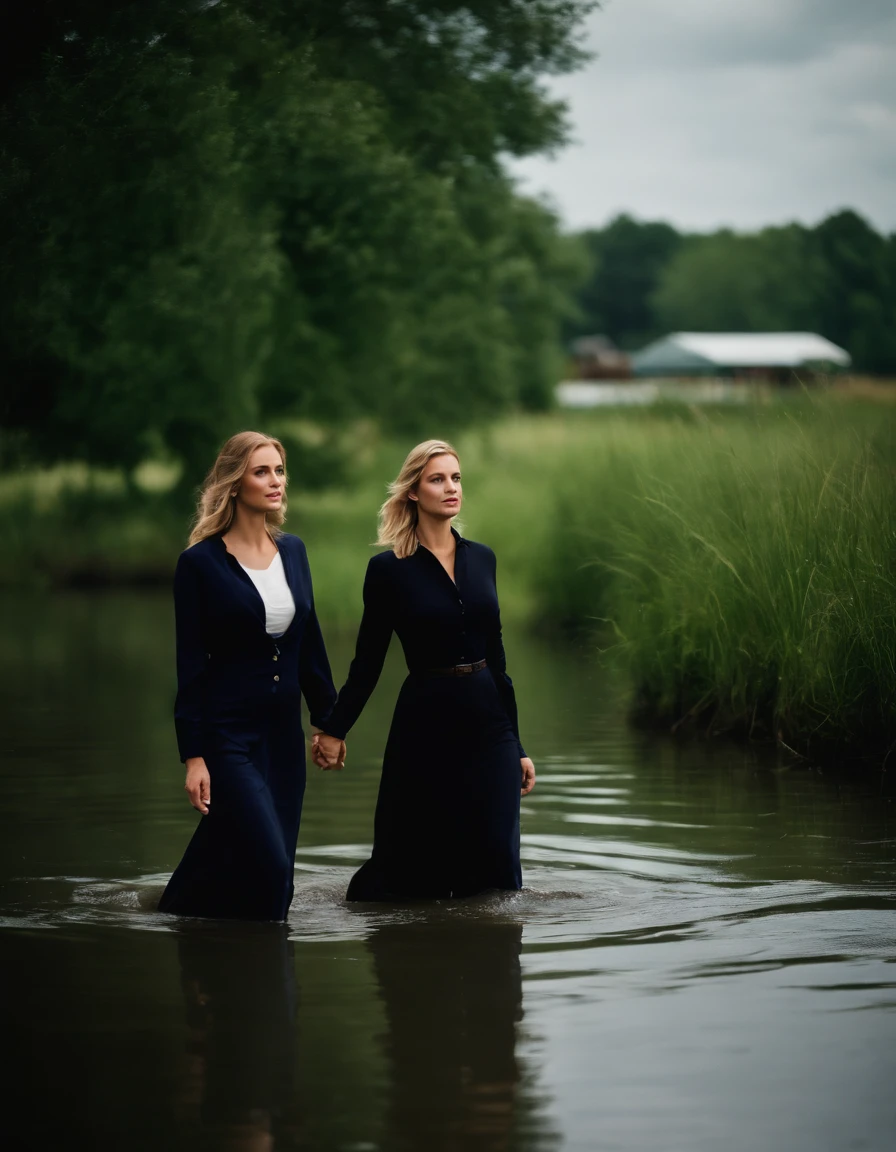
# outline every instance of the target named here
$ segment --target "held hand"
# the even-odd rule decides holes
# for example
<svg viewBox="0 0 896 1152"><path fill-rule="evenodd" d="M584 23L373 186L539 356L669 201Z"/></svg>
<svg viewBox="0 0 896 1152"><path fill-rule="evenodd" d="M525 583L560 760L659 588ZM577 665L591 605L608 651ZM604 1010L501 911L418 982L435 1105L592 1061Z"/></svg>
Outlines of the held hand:
<svg viewBox="0 0 896 1152"><path fill-rule="evenodd" d="M201 756L186 760L186 779L184 787L188 795L191 805L203 815L207 815L209 811L210 799L210 776L205 761Z"/></svg>
<svg viewBox="0 0 896 1152"><path fill-rule="evenodd" d="M530 758L526 757L521 758L521 771L522 777L521 796L525 796L531 792L535 786L536 778L534 763Z"/></svg>
<svg viewBox="0 0 896 1152"><path fill-rule="evenodd" d="M344 741L324 733L315 733L312 739L312 758L315 764L323 770L341 770L344 766L346 754L346 747Z"/></svg>

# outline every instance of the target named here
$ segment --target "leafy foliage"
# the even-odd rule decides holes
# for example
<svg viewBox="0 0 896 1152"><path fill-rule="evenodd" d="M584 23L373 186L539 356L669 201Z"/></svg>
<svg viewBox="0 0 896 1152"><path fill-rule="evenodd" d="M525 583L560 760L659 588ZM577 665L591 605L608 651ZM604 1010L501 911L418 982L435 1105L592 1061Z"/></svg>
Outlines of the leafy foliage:
<svg viewBox="0 0 896 1152"><path fill-rule="evenodd" d="M724 229L711 234L682 235L663 223L640 223L622 215L603 229L582 234L592 260L591 273L578 292L579 316L570 327L571 333L604 332L624 348L635 348L669 331L815 331L848 349L858 370L881 373L896 373L896 236L882 237L854 212L842 210L811 229L795 223L744 235Z"/></svg>
<svg viewBox="0 0 896 1152"><path fill-rule="evenodd" d="M214 445L235 428L279 417L309 416L332 422L370 415L402 430L446 429L517 404L544 405L553 380L559 325L581 262L547 209L517 197L499 159L554 146L564 138L563 108L542 93L539 75L576 66L574 31L591 4L582 0L438 2L351 0L193 3L157 0L138 4L48 4L26 18L21 59L9 75L3 104L0 243L6 283L2 295L5 448L22 443L48 460L77 458L129 467L160 450L187 461L187 479L196 479Z"/></svg>
<svg viewBox="0 0 896 1152"><path fill-rule="evenodd" d="M614 219L605 229L584 232L582 238L592 261L592 274L579 290L580 317L576 328L579 333L607 333L622 347L635 349L658 333L652 298L659 277L682 243L682 238L672 226L664 223L640 223L625 214Z"/></svg>

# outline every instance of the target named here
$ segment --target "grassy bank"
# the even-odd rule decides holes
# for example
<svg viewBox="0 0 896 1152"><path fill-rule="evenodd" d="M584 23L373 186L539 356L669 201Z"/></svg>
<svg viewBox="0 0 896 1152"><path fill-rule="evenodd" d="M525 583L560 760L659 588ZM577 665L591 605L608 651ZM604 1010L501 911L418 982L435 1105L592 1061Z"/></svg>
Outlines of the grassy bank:
<svg viewBox="0 0 896 1152"><path fill-rule="evenodd" d="M746 411L676 407L518 418L461 439L466 491L464 530L497 550L503 613L545 628L572 625L587 632L631 677L637 712L644 721L681 731L692 726L780 739L803 753L821 747L883 754L896 733L896 408L833 396L817 400L797 397ZM156 481L130 487L113 474L76 473L41 478L34 488L20 478L0 481L0 522L7 546L0 560L2 583L167 582L185 533L185 516ZM366 438L349 486L316 492L303 484L301 453L291 458L290 528L307 539L321 617L352 624L360 612L360 589L386 481L397 471L408 445Z"/></svg>
<svg viewBox="0 0 896 1152"><path fill-rule="evenodd" d="M828 403L755 413L744 419L708 415L672 427L608 420L588 449L566 453L566 475L555 491L554 518L535 595L547 615L576 622L591 618L612 630L608 644L625 665L636 688L638 714L645 721L677 730L691 726L779 739L804 754L883 755L896 736L896 425L889 411Z"/></svg>

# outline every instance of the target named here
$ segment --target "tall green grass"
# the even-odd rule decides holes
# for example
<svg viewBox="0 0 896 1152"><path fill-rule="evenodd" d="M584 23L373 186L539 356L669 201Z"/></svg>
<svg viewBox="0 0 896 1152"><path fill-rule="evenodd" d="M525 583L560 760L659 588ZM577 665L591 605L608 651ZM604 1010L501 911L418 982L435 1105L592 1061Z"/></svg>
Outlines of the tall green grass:
<svg viewBox="0 0 896 1152"><path fill-rule="evenodd" d="M660 426L615 418L596 428L588 449L569 452L535 594L544 612L553 618L604 625L607 645L631 673L641 718L674 727L692 724L773 736L804 751L828 743L847 750L882 749L896 738L896 440L892 410L846 407L828 401L736 419L718 414Z"/></svg>
<svg viewBox="0 0 896 1152"><path fill-rule="evenodd" d="M464 532L496 549L503 615L548 629L573 624L628 673L641 718L678 729L693 725L777 737L802 751L822 743L861 750L886 748L896 737L896 406L795 395L771 405L732 411L669 406L641 411L566 413L509 419L460 438L465 487ZM167 582L186 533L187 514L150 486L141 492L110 475L80 474L23 485L21 477L0 481L0 583L56 583L157 579ZM362 579L376 533L376 511L410 444L367 436L349 468L350 484L328 489L304 481L302 452L292 455L289 529L305 537L311 558L319 615L328 622L352 625L360 616Z"/></svg>

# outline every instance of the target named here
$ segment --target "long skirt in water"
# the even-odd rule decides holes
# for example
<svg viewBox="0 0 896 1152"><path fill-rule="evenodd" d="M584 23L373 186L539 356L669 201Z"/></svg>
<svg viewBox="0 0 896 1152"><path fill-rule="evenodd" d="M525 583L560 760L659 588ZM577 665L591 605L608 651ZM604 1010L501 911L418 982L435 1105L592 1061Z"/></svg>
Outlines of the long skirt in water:
<svg viewBox="0 0 896 1152"><path fill-rule="evenodd" d="M488 668L469 675L450 677L410 674L401 688L387 743L377 804L372 856L352 878L347 895L349 901L381 901L402 898L468 896L489 889L516 890L522 886L519 850L519 822L521 774L519 745Z"/></svg>
<svg viewBox="0 0 896 1152"><path fill-rule="evenodd" d="M158 910L185 916L254 920L285 921L293 895L294 863L306 777L304 738L301 727L299 698L290 696L274 698L213 718L206 761L210 776L211 801L161 899Z"/></svg>

